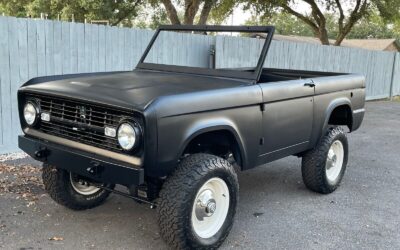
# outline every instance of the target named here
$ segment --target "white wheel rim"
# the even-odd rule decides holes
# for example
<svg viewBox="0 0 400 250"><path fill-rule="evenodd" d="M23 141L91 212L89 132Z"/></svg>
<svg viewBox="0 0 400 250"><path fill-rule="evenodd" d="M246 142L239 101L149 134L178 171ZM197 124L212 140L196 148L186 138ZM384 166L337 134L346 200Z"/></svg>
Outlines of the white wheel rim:
<svg viewBox="0 0 400 250"><path fill-rule="evenodd" d="M341 172L343 166L344 154L344 148L342 142L338 140L337 140L332 143L332 144L328 152L328 154L326 164L326 173L327 179L331 182L335 182L339 176Z"/></svg>
<svg viewBox="0 0 400 250"><path fill-rule="evenodd" d="M226 219L228 213L230 202L229 190L227 184L220 178L216 177L207 181L200 189L197 193L194 202L193 206L191 219L193 228L195 232L199 237L204 238L209 238L213 236L220 230Z"/></svg>
<svg viewBox="0 0 400 250"><path fill-rule="evenodd" d="M71 185L76 192L82 195L92 195L99 191L100 189L100 188L90 185L88 185L88 182L83 180L80 180L78 176L72 173L70 173L70 177Z"/></svg>

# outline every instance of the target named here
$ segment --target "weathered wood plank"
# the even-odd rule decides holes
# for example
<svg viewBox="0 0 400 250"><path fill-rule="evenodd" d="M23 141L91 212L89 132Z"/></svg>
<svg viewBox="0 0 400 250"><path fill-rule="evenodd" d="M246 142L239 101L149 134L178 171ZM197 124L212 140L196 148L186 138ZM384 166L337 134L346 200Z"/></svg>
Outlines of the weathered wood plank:
<svg viewBox="0 0 400 250"><path fill-rule="evenodd" d="M62 22L54 22L53 25L54 31L53 35L54 47L54 74L57 75L63 74L63 52L62 33Z"/></svg>
<svg viewBox="0 0 400 250"><path fill-rule="evenodd" d="M108 69L108 71L116 71L118 70L119 62L119 55L120 57L119 48L120 44L119 29L116 27L111 27L111 33L112 37L111 42L112 40L111 47L111 61L112 63L111 68Z"/></svg>
<svg viewBox="0 0 400 250"><path fill-rule="evenodd" d="M45 48L46 44L45 37L45 24L44 20L36 20L36 25L37 31L36 29L37 35L37 56L38 64L37 62L38 68L38 76L45 76L46 74L46 63Z"/></svg>
<svg viewBox="0 0 400 250"><path fill-rule="evenodd" d="M106 27L102 25L99 26L99 31L98 35L99 35L98 39L99 45L99 49L98 53L99 59L99 71L101 72L106 71Z"/></svg>
<svg viewBox="0 0 400 250"><path fill-rule="evenodd" d="M105 50L106 53L105 58L105 62L106 68L105 66L105 71L111 71L113 67L112 64L113 64L112 60L113 48L113 40L112 27L108 26L106 26L105 33L106 37L105 35L106 42L105 40L106 45Z"/></svg>
<svg viewBox="0 0 400 250"><path fill-rule="evenodd" d="M45 47L46 67L46 75L54 75L55 73L55 63L54 54L55 56L54 47L54 22L46 19L45 24L45 41L46 47Z"/></svg>
<svg viewBox="0 0 400 250"><path fill-rule="evenodd" d="M69 60L69 62L71 73L77 73L81 71L79 69L78 66L78 25L77 23L72 23L68 24L70 25L69 33L70 57L65 59L68 60Z"/></svg>
<svg viewBox="0 0 400 250"><path fill-rule="evenodd" d="M72 73L70 62L70 55L71 57L70 48L70 23L66 22L62 22L61 26L62 38L62 67L63 65L62 72L64 74L68 74Z"/></svg>
<svg viewBox="0 0 400 250"><path fill-rule="evenodd" d="M98 25L92 25L91 45L91 49L92 51L91 55L92 55L91 59L92 61L92 65L91 72L99 72L99 43L98 39L99 35L99 29Z"/></svg>
<svg viewBox="0 0 400 250"><path fill-rule="evenodd" d="M124 50L123 59L123 70L131 70L132 68L133 47L132 44L131 40L132 38L132 34L131 29L125 28L121 31L123 31L124 37L124 45L123 52Z"/></svg>
<svg viewBox="0 0 400 250"><path fill-rule="evenodd" d="M18 107L17 100L17 90L20 85L20 71L19 67L20 59L19 53L18 34L16 31L18 30L18 22L17 18L11 17L9 18L8 27L9 34L8 39L9 46L10 74L10 87L9 91L10 99L10 109L7 111L11 112L10 116L11 125L10 130L11 140L7 142L9 145L16 146L17 142L16 137L20 130L19 125Z"/></svg>
<svg viewBox="0 0 400 250"><path fill-rule="evenodd" d="M395 61L393 69L394 69L393 75L392 90L392 96L396 96L400 95L400 53L396 53L395 57Z"/></svg>
<svg viewBox="0 0 400 250"><path fill-rule="evenodd" d="M37 77L38 73L37 54L37 35L36 31L37 29L36 25L35 20L28 20L28 42L29 46L28 57L28 70L29 78Z"/></svg>
<svg viewBox="0 0 400 250"><path fill-rule="evenodd" d="M83 72L91 72L92 66L92 48L91 50L92 42L92 36L91 38L92 32L92 25L88 24L85 24L85 42L84 59L84 63Z"/></svg>
<svg viewBox="0 0 400 250"><path fill-rule="evenodd" d="M27 30L27 19L21 19L17 19L18 25L17 31L18 33L17 43L18 45L18 62L17 60L19 71L19 77L18 81L12 88L12 95L11 99L13 108L12 109L13 115L12 113L13 125L16 134L21 134L22 132L19 123L18 109L17 98L17 91L20 85L24 83L29 80L28 65L28 42L27 35L28 37Z"/></svg>
<svg viewBox="0 0 400 250"><path fill-rule="evenodd" d="M84 72L85 66L85 25L81 23L76 23L76 27L77 45L77 72Z"/></svg>
<svg viewBox="0 0 400 250"><path fill-rule="evenodd" d="M11 103L10 98L10 68L9 53L10 53L9 46L9 37L8 24L9 18L0 16L0 85L0 107L0 119L0 143L3 147L7 146L4 144L11 139L10 131L4 128L11 128L11 116L10 107Z"/></svg>

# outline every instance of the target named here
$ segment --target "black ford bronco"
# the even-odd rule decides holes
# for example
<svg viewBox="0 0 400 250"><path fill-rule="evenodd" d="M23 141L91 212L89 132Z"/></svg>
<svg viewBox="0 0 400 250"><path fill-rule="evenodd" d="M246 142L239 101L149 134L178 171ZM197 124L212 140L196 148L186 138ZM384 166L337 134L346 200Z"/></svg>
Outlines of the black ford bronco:
<svg viewBox="0 0 400 250"><path fill-rule="evenodd" d="M24 134L19 137L19 147L35 159L43 162L43 182L48 193L57 203L76 210L93 208L103 203L112 191L157 208L158 220L162 237L174 248L218 248L231 230L237 205L239 188L237 173L291 155L302 157L302 174L305 185L313 191L325 194L333 192L339 185L346 169L349 149L345 130L353 131L359 128L365 112L365 79L362 75L264 68L264 63L274 31L274 27L198 26L161 26L155 33L134 71L122 72L94 73L40 77L27 81L18 91L20 121ZM205 50L192 51L166 43L174 37L194 44L199 41L214 41L219 37L229 36L260 44L258 51L245 51L246 46L220 48L217 44L212 52ZM240 54L240 60L215 63L224 52L234 57ZM130 192L113 190L116 184L126 186ZM189 59L178 61L179 53Z"/></svg>

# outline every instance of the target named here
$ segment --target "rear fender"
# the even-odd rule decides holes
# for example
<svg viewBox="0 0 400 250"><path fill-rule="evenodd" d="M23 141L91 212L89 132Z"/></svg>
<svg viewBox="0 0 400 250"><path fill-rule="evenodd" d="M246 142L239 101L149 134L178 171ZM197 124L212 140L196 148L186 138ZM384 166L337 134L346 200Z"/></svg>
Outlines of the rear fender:
<svg viewBox="0 0 400 250"><path fill-rule="evenodd" d="M328 128L329 120L332 113L334 109L340 106L345 105L349 106L351 113L352 116L353 114L353 110L351 101L347 98L343 97L342 98L338 98L333 100L328 106L325 113L325 120L321 131L320 132L322 136Z"/></svg>

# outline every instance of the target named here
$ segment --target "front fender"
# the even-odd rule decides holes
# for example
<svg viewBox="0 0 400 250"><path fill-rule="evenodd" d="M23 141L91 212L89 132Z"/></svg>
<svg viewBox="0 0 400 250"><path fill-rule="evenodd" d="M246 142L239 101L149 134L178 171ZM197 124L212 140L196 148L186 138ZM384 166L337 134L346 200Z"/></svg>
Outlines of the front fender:
<svg viewBox="0 0 400 250"><path fill-rule="evenodd" d="M196 123L189 127L186 132L184 137L184 141L180 149L177 157L181 156L188 145L193 139L200 135L208 132L219 131L229 131L233 135L235 139L237 144L239 145L240 153L243 162L246 162L247 157L244 143L243 142L242 136L239 131L235 123L228 119L216 119L212 120L203 120Z"/></svg>
<svg viewBox="0 0 400 250"><path fill-rule="evenodd" d="M176 128L172 131L159 131L158 152L157 160L158 162L156 171L148 171L149 173L158 175L159 176L164 176L170 174L175 168L180 158L191 141L200 135L208 132L225 130L230 132L234 137L239 146L242 162L246 162L247 157L246 153L246 147L243 141L243 137L234 121L227 118L218 118L216 119L204 117L203 119L198 119L192 122L192 118L185 120L189 122L176 122L175 125ZM160 127L165 128L169 127L163 122L171 123L166 121L170 119L163 119L159 121ZM176 119L180 119L178 116Z"/></svg>
<svg viewBox="0 0 400 250"><path fill-rule="evenodd" d="M174 170L179 160L189 143L197 136L204 133L213 131L222 130L229 131L233 136L237 142L241 157L242 168L245 169L255 166L259 151L259 140L261 133L261 114L258 106L247 106L208 112L201 112L161 118L157 121L158 127L158 139L157 162L156 167L146 172L150 175L161 176L166 176Z"/></svg>

